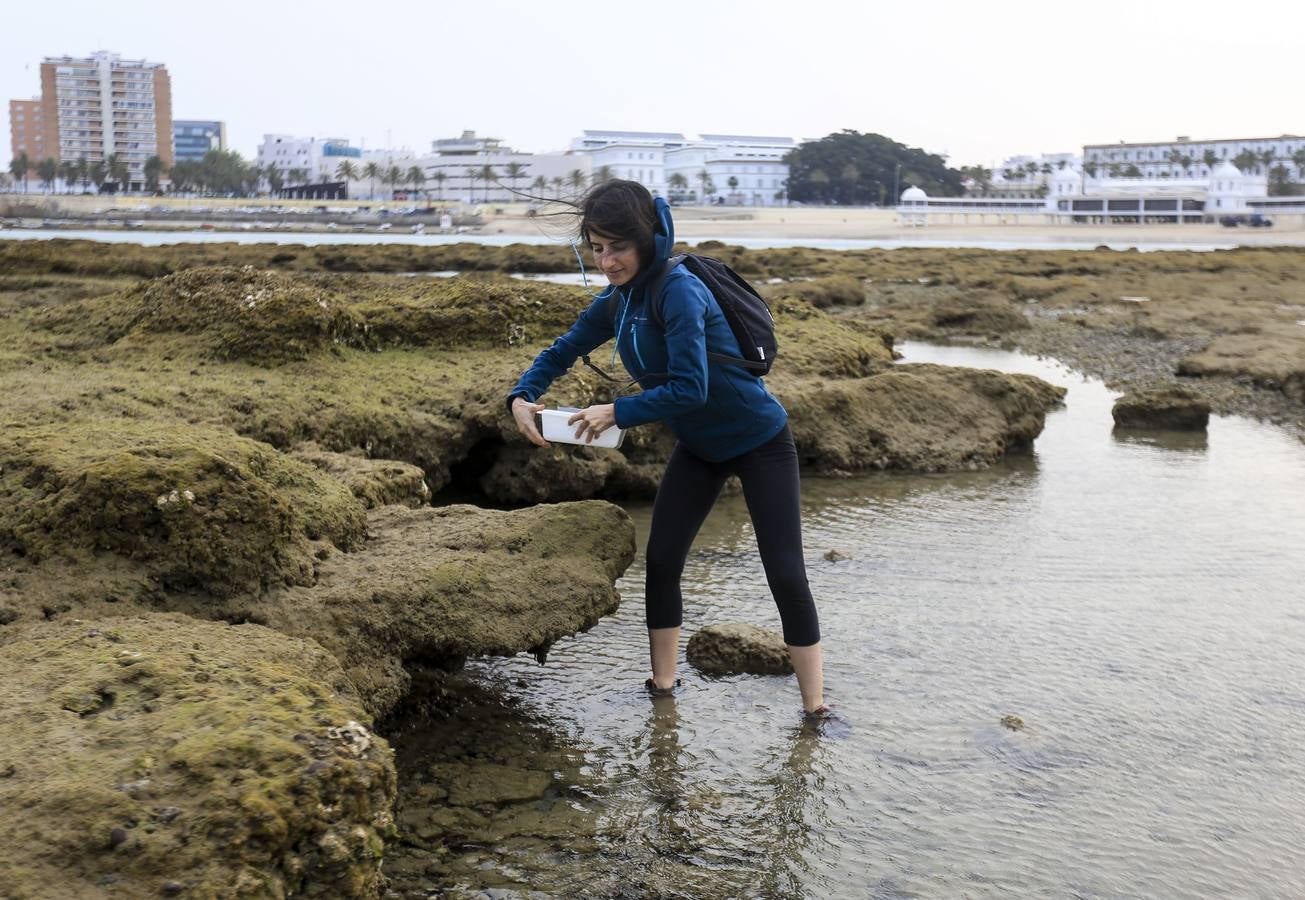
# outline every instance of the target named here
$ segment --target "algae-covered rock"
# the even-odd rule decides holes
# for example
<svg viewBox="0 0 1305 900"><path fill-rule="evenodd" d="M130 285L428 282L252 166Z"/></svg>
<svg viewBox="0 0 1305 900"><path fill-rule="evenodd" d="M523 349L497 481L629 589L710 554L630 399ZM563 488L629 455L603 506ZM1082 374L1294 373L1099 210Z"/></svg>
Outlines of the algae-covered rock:
<svg viewBox="0 0 1305 900"><path fill-rule="evenodd" d="M1207 427L1211 408L1209 401L1190 389L1179 385L1164 385L1157 387L1135 390L1119 398L1113 406L1112 413L1116 425L1122 427L1182 430L1202 430Z"/></svg>
<svg viewBox="0 0 1305 900"><path fill-rule="evenodd" d="M369 519L370 540L359 552L335 555L319 564L319 580L313 588L291 588L268 597L256 607L269 627L315 639L337 656L371 712L380 717L405 695L411 679L405 666L445 664L475 655L510 655L529 650L542 657L559 638L586 630L617 608L620 596L613 585L634 558L634 526L623 509L597 500L499 511L462 505L417 509L388 506L375 511Z"/></svg>
<svg viewBox="0 0 1305 900"><path fill-rule="evenodd" d="M1227 334L1216 337L1201 351L1183 359L1177 367L1177 374L1187 376L1228 376L1248 378L1258 385L1279 390L1295 403L1305 405L1305 328L1298 323L1293 325L1274 325L1248 333Z"/></svg>
<svg viewBox="0 0 1305 900"><path fill-rule="evenodd" d="M335 660L318 646L253 625L235 627L168 615L38 624L0 648L0 735L0 894L13 900L115 897L378 897L384 840L394 832L391 811L396 789L393 757L383 739L370 732L367 716Z"/></svg>
<svg viewBox="0 0 1305 900"><path fill-rule="evenodd" d="M310 442L295 448L290 455L294 458L305 462L343 482L358 499L369 509L388 504L399 504L412 507L419 507L429 502L431 495L422 470L414 465L396 460L370 459L355 453L347 454L327 451Z"/></svg>
<svg viewBox="0 0 1305 900"><path fill-rule="evenodd" d="M278 583L311 583L314 541L349 549L360 544L365 534L365 511L343 484L263 444L217 429L180 425L99 422L53 427L7 427L0 436L0 542L36 561L57 556L72 558L108 552L138 563L165 588L197 588L218 595L261 590Z"/></svg>
<svg viewBox="0 0 1305 900"><path fill-rule="evenodd" d="M834 275L772 285L763 286L759 291L766 298L795 297L809 303L814 307L822 309L832 306L859 306L865 302L865 287L860 279L844 275Z"/></svg>
<svg viewBox="0 0 1305 900"><path fill-rule="evenodd" d="M236 359L268 364L303 358L333 345L366 346L366 332L364 324L327 281L244 266L190 269L145 282L114 296L87 301L55 310L37 320L45 327L59 333L97 338L104 343L112 343L132 333L196 335L210 354L222 359Z"/></svg>
<svg viewBox="0 0 1305 900"><path fill-rule="evenodd" d="M973 334L998 334L1030 328L1028 320L1012 303L1003 298L979 294L960 297L936 304L930 311L930 324L936 328Z"/></svg>
<svg viewBox="0 0 1305 900"><path fill-rule="evenodd" d="M1046 413L1060 403L1066 391L1032 376L927 365L900 365L893 369L864 379L799 384L779 394L790 413L792 428L802 463L819 471L840 472L887 468L921 471L972 469L988 466L1006 453L1027 448L1043 428Z"/></svg>
<svg viewBox="0 0 1305 900"><path fill-rule="evenodd" d="M793 670L782 635L771 630L745 623L728 623L708 626L695 633L687 642L686 659L694 667L707 674L791 674Z"/></svg>

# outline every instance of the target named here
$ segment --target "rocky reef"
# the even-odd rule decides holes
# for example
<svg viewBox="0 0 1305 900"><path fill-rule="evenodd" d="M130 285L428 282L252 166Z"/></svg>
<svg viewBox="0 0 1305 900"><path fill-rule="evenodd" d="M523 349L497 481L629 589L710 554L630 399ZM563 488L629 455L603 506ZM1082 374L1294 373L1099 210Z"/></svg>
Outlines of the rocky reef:
<svg viewBox="0 0 1305 900"><path fill-rule="evenodd" d="M590 628L619 604L614 584L634 556L633 525L612 499L651 496L673 441L662 428L635 429L620 451L530 448L515 431L502 397L539 349L569 325L588 298L580 289L510 279L493 268L547 269L552 248L237 248L233 245L122 249L53 241L0 244L0 652L8 664L6 732L18 735L0 766L0 795L32 811L7 832L0 873L32 897L46 878L71 895L378 896L396 772L374 725L413 698L414 680L477 655L546 654L555 640ZM1028 446L1061 392L1032 378L893 363L892 338L880 325L829 313L855 309L862 276L836 271L769 287L783 355L768 383L789 409L807 471L834 474L870 468L973 469ZM576 370L558 381L548 400L577 406L611 398L610 388L594 374ZM449 280L374 273L435 266L479 273ZM34 763L45 735L63 739L62 753ZM740 264L753 271L778 264L759 258Z"/></svg>

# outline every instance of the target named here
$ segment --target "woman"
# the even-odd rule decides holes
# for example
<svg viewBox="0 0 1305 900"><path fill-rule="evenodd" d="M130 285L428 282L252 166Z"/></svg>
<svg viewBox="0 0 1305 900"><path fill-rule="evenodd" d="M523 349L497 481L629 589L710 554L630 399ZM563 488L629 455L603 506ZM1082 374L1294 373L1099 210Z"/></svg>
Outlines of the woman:
<svg viewBox="0 0 1305 900"><path fill-rule="evenodd" d="M610 284L579 317L571 329L540 354L509 395L508 405L521 433L536 446L549 446L537 430L536 413L545 407L538 401L553 380L568 370L577 359L616 336L614 352L645 389L640 394L589 407L570 417L578 438L593 439L612 426L625 428L664 420L678 438L656 495L646 554L646 611L652 671L647 687L654 695L673 692L682 619L681 575L691 544L729 475L740 476L767 579L779 609L785 638L807 715L825 715L819 622L806 577L801 538L797 455L784 410L758 377L741 367L708 359L708 351L738 357L740 348L716 300L700 279L680 265L665 274L659 298L648 297L647 287L664 269L675 239L669 206L636 182L615 180L596 186L580 204L580 233ZM661 329L648 309L653 301L661 302Z"/></svg>

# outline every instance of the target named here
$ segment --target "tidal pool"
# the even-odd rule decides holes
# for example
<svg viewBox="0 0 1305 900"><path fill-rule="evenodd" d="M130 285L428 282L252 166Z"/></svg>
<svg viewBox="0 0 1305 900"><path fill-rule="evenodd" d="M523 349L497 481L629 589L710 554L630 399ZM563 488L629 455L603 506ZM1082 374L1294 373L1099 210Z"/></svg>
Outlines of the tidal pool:
<svg viewBox="0 0 1305 900"><path fill-rule="evenodd" d="M673 701L651 702L640 687L647 673L640 556L620 582L624 602L617 615L554 647L543 667L526 657L469 663L467 676L487 690L457 729L438 722L398 740L405 770L453 761L548 773L548 787L507 803L490 793L464 808L477 815L402 850L394 868L396 896L458 895L486 890L615 897L1300 896L1305 889L1305 539L1305 445L1277 429L1242 419L1214 417L1207 435L1112 431L1111 391L1054 364L1007 352L905 344L905 360L1029 372L1069 388L1064 408L1051 413L1031 453L978 473L805 479L803 489L806 558L824 632L828 695L852 726L848 735L821 735L799 727L797 684L784 677L705 678L682 664L683 692ZM697 541L685 575L685 635L714 622L745 621L778 628L741 497L723 496ZM643 547L650 507L631 506ZM401 805L423 803L409 773Z"/></svg>

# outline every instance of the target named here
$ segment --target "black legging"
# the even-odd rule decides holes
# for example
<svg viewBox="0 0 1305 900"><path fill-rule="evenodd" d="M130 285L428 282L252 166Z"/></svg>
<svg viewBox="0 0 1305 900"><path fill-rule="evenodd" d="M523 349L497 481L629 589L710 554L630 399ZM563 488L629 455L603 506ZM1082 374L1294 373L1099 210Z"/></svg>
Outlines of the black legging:
<svg viewBox="0 0 1305 900"><path fill-rule="evenodd" d="M758 448L721 463L712 463L697 457L677 442L656 495L646 554L646 620L649 628L679 627L682 622L681 577L689 549L728 476L737 475L741 481L767 579L781 617L785 642L793 646L809 646L820 642L818 618L806 575L801 536L798 460L790 430L787 425L778 435Z"/></svg>

